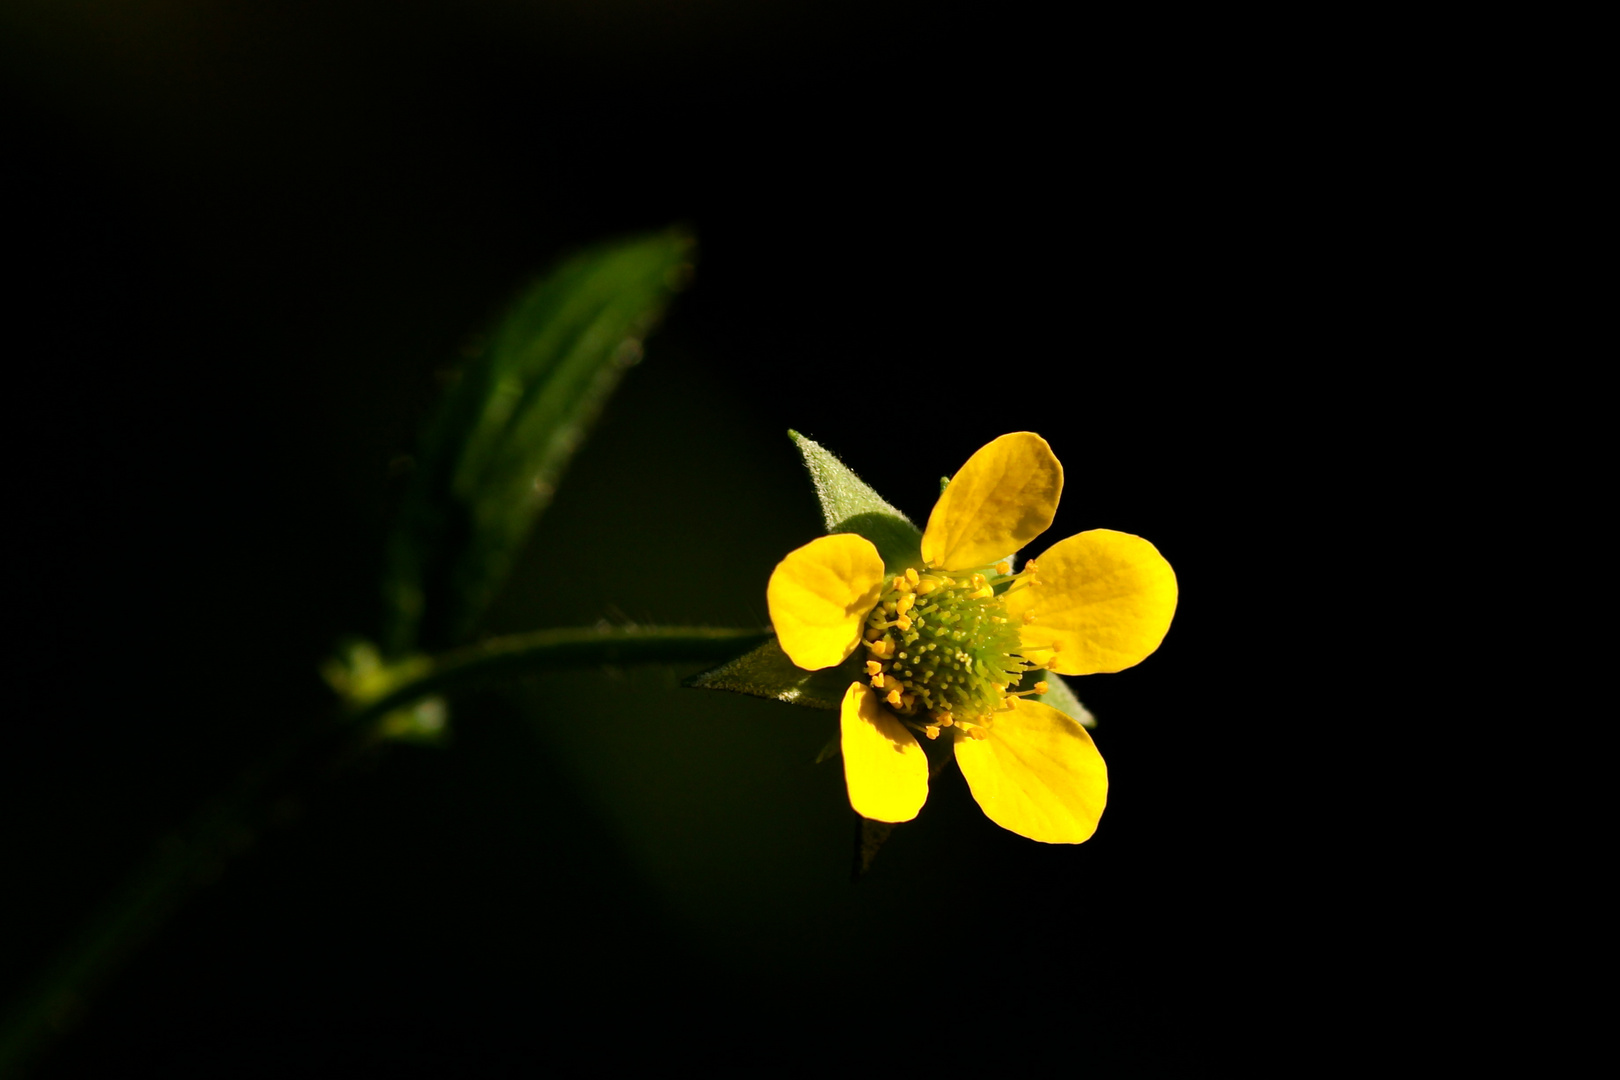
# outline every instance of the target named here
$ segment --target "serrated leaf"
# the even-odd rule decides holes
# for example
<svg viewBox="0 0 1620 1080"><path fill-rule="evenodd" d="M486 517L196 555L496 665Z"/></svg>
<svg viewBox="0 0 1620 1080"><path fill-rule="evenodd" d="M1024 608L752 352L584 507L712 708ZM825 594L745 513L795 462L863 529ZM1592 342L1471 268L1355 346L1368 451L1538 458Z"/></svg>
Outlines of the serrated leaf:
<svg viewBox="0 0 1620 1080"><path fill-rule="evenodd" d="M525 292L492 334L489 347L463 370L424 437L390 548L384 585L389 653L394 656L417 648L435 649L465 641L505 577L540 512L549 504L564 469L626 369L639 360L641 342L684 279L694 246L688 234L672 231L594 247L567 260Z"/></svg>
<svg viewBox="0 0 1620 1080"><path fill-rule="evenodd" d="M837 710L849 684L858 677L847 664L819 671L806 671L795 666L773 639L737 659L685 680L684 685L694 688L724 690L821 709Z"/></svg>
<svg viewBox="0 0 1620 1080"><path fill-rule="evenodd" d="M893 572L921 564L920 551L921 532L907 517L880 496L838 459L818 444L795 431L789 431L790 436L802 454L819 499L828 533L854 533L872 542L883 559L886 571Z"/></svg>

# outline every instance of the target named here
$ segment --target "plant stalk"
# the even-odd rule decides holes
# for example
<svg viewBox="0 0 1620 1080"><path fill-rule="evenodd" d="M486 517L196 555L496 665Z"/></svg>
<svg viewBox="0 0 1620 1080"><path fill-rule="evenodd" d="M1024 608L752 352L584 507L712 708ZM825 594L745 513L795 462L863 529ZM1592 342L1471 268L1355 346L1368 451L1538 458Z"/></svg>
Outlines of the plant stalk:
<svg viewBox="0 0 1620 1080"><path fill-rule="evenodd" d="M187 825L162 840L143 866L97 911L0 1022L0 1076L14 1077L80 1020L92 996L201 884L214 880L234 856L250 847L250 838L270 821L275 807L320 779L329 779L361 749L385 737L380 726L389 713L431 696L447 694L531 672L600 664L716 662L765 642L771 631L758 629L634 627L553 629L495 638L433 657L390 690L368 702L350 704L318 723L308 725L241 781L234 792L205 807Z"/></svg>

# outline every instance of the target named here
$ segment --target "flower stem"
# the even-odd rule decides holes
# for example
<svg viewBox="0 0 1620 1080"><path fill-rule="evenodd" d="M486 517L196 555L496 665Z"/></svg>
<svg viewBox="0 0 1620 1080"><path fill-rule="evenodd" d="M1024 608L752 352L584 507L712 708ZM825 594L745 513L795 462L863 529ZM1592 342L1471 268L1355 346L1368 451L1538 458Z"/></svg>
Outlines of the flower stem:
<svg viewBox="0 0 1620 1080"><path fill-rule="evenodd" d="M350 724L370 724L391 711L427 697L510 675L570 666L649 662L698 662L727 659L770 638L770 630L757 629L657 627L621 629L570 628L538 631L490 639L436 656L422 672L352 713Z"/></svg>
<svg viewBox="0 0 1620 1080"><path fill-rule="evenodd" d="M16 1076L53 1041L76 1023L91 998L198 886L216 879L231 857L247 849L254 834L270 823L276 808L331 779L360 750L385 737L382 726L389 713L426 698L520 674L564 667L638 663L701 663L728 659L769 639L769 629L631 627L551 629L491 639L412 664L387 692L305 726L237 785L232 793L203 808L187 825L164 839L137 872L95 912L0 1024L0 1076Z"/></svg>

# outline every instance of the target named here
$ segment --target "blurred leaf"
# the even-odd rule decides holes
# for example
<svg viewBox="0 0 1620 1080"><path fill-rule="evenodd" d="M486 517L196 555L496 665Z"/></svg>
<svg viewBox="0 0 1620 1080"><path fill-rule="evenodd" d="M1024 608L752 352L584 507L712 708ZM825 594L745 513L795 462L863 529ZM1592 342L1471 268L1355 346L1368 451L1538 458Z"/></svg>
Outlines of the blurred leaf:
<svg viewBox="0 0 1620 1080"><path fill-rule="evenodd" d="M322 666L322 673L329 686L340 695L351 709L361 709L392 694L428 673L433 664L427 657L411 656L392 664L386 663L376 645L363 639L351 638L340 642L337 651ZM428 696L385 714L377 726L379 737L436 745L444 743L447 733L448 708L442 697Z"/></svg>
<svg viewBox="0 0 1620 1080"><path fill-rule="evenodd" d="M743 656L685 680L687 687L724 690L822 709L837 710L850 684L859 679L859 673L849 663L820 671L807 671L794 665L774 638Z"/></svg>
<svg viewBox="0 0 1620 1080"><path fill-rule="evenodd" d="M790 435L803 456L821 504L827 533L855 533L872 542L877 548L888 572L898 572L909 566L921 565L920 550L921 533L914 524L831 454L815 442L791 430Z"/></svg>
<svg viewBox="0 0 1620 1080"><path fill-rule="evenodd" d="M389 549L384 582L387 650L394 656L419 648L436 649L465 641L505 577L539 513L549 504L563 470L626 369L640 359L641 343L687 275L694 243L686 233L671 231L591 248L566 261L525 292L493 334L487 349L464 369L425 434Z"/></svg>
<svg viewBox="0 0 1620 1080"><path fill-rule="evenodd" d="M383 716L377 727L377 735L381 738L441 747L449 740L448 707L443 697L429 696L410 706L391 711Z"/></svg>

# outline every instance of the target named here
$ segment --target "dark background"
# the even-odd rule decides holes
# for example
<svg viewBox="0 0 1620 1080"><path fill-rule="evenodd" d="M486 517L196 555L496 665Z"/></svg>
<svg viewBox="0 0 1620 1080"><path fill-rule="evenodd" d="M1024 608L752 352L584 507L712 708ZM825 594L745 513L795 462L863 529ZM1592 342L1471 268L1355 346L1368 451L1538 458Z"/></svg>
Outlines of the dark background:
<svg viewBox="0 0 1620 1080"><path fill-rule="evenodd" d="M771 566L820 530L815 501L785 429L813 436L920 522L945 475L996 434L1027 428L1048 437L1068 473L1053 539L1096 526L1148 536L1178 570L1182 605L1162 650L1131 672L1076 681L1111 769L1110 807L1095 840L1076 848L1038 846L988 823L952 769L859 885L848 882L853 822L837 765L809 764L835 728L831 714L678 687L696 667L570 671L454 703L450 746L383 750L284 812L63 1025L42 1076L113 1075L134 1059L167 1076L532 1069L584 1051L606 1061L858 1061L870 1054L1007 1064L1054 1056L1068 1067L1193 1067L1251 1055L1306 989L1297 944L1320 931L1298 906L1299 811L1278 788L1308 783L1288 754L1304 701L1272 642L1310 633L1286 555L1324 530L1282 478L1306 450L1309 409L1272 407L1278 377L1308 348L1317 374L1347 363L1363 343L1365 308L1391 300L1357 268L1381 174L1345 152L1359 133L1282 60L1226 48L1244 29L1089 22L1077 35L1015 10L958 22L936 10L881 3L521 3L49 4L8 4L2 49L14 310L11 506L17 695L6 762L6 1000L177 824L330 702L315 670L341 634L375 632L378 555L404 456L462 350L530 277L579 244L681 222L699 237L697 273L578 457L486 629L495 633L597 622L760 624Z"/></svg>

